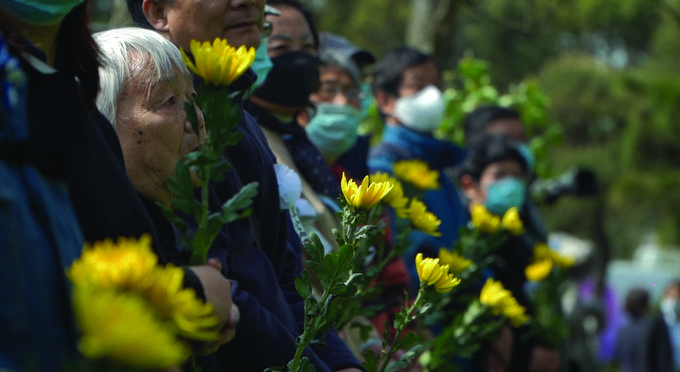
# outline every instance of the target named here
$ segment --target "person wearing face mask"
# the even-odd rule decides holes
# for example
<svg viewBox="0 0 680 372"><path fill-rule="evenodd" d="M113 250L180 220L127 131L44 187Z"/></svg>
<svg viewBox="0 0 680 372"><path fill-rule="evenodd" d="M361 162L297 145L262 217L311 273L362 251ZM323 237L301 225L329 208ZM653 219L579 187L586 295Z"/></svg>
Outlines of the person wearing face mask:
<svg viewBox="0 0 680 372"><path fill-rule="evenodd" d="M393 164L401 160L419 159L426 162L430 168L439 171L439 188L425 192L424 202L429 210L441 220L440 230L442 236L434 237L415 230L410 236L410 245L404 257L411 278L412 290L416 291L418 287L418 277L414 262L415 255L420 252L427 257L437 257L440 247L452 247L457 237L458 228L466 223L468 219L457 191L452 181L446 174L445 170L455 166L461 162L464 156L464 151L453 143L439 140L433 137L432 133L437 129L444 115L444 103L441 90L442 80L440 68L431 56L411 47L401 47L389 52L374 66L372 86L374 96L381 113L385 119L385 127L381 142L370 151L368 162L370 172L392 172Z"/></svg>
<svg viewBox="0 0 680 372"><path fill-rule="evenodd" d="M462 191L469 202L470 207L476 204L482 204L493 214L501 217L511 208L520 208L524 203L527 179L529 170L526 159L515 143L504 136L487 134L480 138L468 148L468 154L462 165L456 170ZM500 247L494 251L494 262L490 265L491 275L501 281L504 287L511 291L520 304L527 309L527 313L531 315L531 306L524 287L527 282L524 270L530 263L533 256L533 242L526 233L516 237L511 237ZM513 329L513 345L511 359L505 361L508 371L556 371L559 366L559 354L555 351L538 345L529 334L529 330L525 328Z"/></svg>
<svg viewBox="0 0 680 372"><path fill-rule="evenodd" d="M308 138L321 153L325 161L333 168L336 178L340 179L344 168L337 163L337 159L355 145L358 135L358 130L360 118L361 96L359 72L354 64L337 53L323 51L320 57L321 63L318 88L311 94L310 99L315 105L314 113L310 120L301 124L305 129ZM355 177L351 173L347 176Z"/></svg>
<svg viewBox="0 0 680 372"><path fill-rule="evenodd" d="M659 314L653 315L650 321L648 334L644 340L646 353L645 354L645 363L646 371L675 372L680 371L680 279L675 279L670 282L664 290L659 306Z"/></svg>
<svg viewBox="0 0 680 372"><path fill-rule="evenodd" d="M257 87L246 104L246 110L255 117L279 163L283 163L295 171L302 181L302 189L303 203L308 207L303 214L314 226L313 231L319 233L328 251L337 248L331 229L340 227L334 212L338 210L337 199L341 193L340 186L330 167L317 147L313 144L300 123L300 119L306 119L308 110L314 110L309 96L317 89L319 78L318 35L309 10L297 0L275 0L267 3L279 11L280 15L266 17L272 24L272 32L268 40L268 54L272 61L273 66L262 85Z"/></svg>

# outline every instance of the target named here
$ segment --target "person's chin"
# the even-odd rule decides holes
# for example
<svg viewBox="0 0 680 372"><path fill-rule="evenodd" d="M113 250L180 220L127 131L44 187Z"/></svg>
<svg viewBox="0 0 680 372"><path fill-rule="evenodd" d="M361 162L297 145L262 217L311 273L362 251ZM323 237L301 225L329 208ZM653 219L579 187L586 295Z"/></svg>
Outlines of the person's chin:
<svg viewBox="0 0 680 372"><path fill-rule="evenodd" d="M229 44L237 48L244 44L247 47L252 47L257 48L261 42L261 34L259 29L256 25L252 25L247 27L241 27L229 29L225 34L225 37Z"/></svg>

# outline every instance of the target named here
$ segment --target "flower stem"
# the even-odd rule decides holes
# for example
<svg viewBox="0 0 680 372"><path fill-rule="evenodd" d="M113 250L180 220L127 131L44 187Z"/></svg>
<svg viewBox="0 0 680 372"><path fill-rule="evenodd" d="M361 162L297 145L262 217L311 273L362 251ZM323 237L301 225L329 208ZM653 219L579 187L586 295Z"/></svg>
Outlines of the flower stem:
<svg viewBox="0 0 680 372"><path fill-rule="evenodd" d="M416 317L411 315L421 304L423 300L423 296L425 289L425 285L421 284L417 297L411 306L407 309L400 312L397 316L397 323L396 327L397 331L387 351L383 350L382 353L386 355L384 360L378 372L385 372L388 364L396 351L402 334L407 325Z"/></svg>

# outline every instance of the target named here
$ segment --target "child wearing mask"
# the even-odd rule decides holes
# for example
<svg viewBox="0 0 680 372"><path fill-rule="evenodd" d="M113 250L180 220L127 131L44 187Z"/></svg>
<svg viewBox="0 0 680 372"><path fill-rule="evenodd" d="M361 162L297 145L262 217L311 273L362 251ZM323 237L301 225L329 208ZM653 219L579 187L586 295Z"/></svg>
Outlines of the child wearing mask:
<svg viewBox="0 0 680 372"><path fill-rule="evenodd" d="M462 191L469 203L469 207L481 203L492 213L501 217L512 207L520 208L525 200L527 179L529 171L526 161L516 143L505 137L498 135L484 135L472 144L466 158L458 170L458 177ZM510 238L494 252L495 259L490 268L494 277L502 283L504 287L511 291L520 304L531 314L531 308L524 287L527 281L524 271L531 261L533 254L533 247L526 235ZM513 330L513 345L511 359L505 370L510 371L556 370L559 365L558 355L547 349L535 345L528 333L528 329ZM550 364L555 367L535 369L529 364L537 358L531 354L545 352L549 355L556 356Z"/></svg>

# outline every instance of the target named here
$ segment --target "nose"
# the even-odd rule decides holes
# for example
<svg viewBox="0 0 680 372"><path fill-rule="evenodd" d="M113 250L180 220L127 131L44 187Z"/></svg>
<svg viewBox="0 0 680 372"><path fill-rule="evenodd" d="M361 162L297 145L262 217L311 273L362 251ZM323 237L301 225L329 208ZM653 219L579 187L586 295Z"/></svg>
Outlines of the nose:
<svg viewBox="0 0 680 372"><path fill-rule="evenodd" d="M348 104L349 101L343 92L338 92L338 94L336 94L333 100L333 103L337 105L344 105Z"/></svg>

